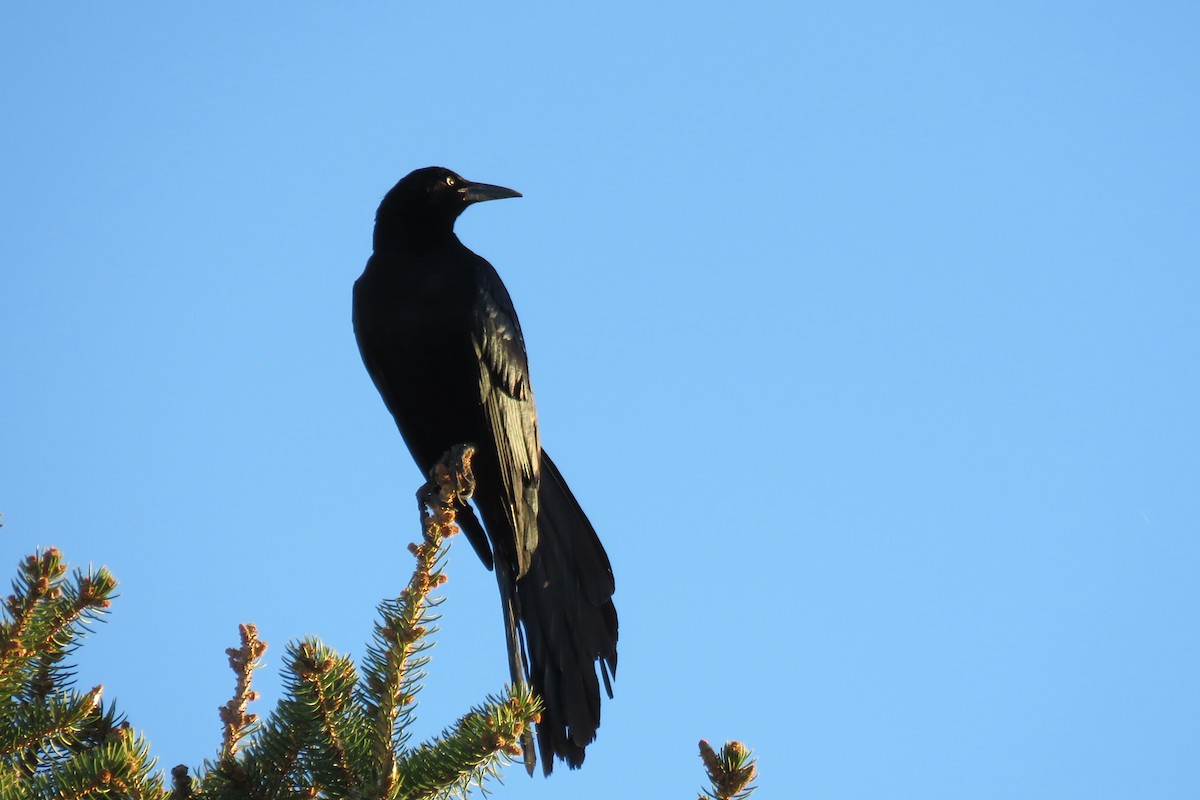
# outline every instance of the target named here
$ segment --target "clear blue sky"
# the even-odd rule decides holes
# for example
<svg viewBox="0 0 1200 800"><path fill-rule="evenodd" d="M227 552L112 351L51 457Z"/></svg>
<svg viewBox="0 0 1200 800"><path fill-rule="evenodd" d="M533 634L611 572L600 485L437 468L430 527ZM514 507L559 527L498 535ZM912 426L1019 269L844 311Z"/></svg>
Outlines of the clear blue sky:
<svg viewBox="0 0 1200 800"><path fill-rule="evenodd" d="M617 575L622 640L616 695L583 771L531 782L515 767L497 797L688 797L702 784L695 740L742 738L761 756L761 798L1195 798L1200 791L1200 358L1200 12L1194 3L427 4L168 4L7 4L0 13L0 512L0 578L36 545L59 545L74 564L106 563L123 583L110 620L79 651L83 684L100 683L151 740L164 768L213 755L220 736L216 710L233 688L223 651L250 620L272 646L259 680L264 714L277 695L283 644L308 633L361 657L380 598L397 594L410 570L418 475L358 358L350 327L350 287L367 257L377 200L409 169L437 163L526 196L470 210L458 224L461 239L496 264L522 313L545 441L605 540ZM453 552L443 628L421 707L421 734L435 732L506 679L495 582L460 541Z"/></svg>

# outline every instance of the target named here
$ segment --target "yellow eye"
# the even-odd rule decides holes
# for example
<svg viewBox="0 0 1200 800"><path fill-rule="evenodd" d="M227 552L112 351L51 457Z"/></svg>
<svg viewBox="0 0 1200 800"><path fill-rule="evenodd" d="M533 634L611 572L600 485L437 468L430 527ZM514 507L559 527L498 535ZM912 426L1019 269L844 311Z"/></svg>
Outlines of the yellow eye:
<svg viewBox="0 0 1200 800"><path fill-rule="evenodd" d="M453 187L456 183L455 177L451 176L447 176L445 179L445 183L449 186Z"/></svg>

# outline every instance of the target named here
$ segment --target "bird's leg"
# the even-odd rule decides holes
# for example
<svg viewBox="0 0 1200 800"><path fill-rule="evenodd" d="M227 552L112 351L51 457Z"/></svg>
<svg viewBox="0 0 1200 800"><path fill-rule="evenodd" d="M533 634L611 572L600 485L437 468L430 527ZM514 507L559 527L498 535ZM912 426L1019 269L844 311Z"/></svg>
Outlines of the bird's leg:
<svg viewBox="0 0 1200 800"><path fill-rule="evenodd" d="M442 457L429 472L427 482L418 489L416 494L421 520L424 521L434 503L438 502L436 495L440 495L440 502L444 505L464 505L474 492L475 484L472 462L475 452L475 446L471 443L463 443L452 447L444 453Z"/></svg>

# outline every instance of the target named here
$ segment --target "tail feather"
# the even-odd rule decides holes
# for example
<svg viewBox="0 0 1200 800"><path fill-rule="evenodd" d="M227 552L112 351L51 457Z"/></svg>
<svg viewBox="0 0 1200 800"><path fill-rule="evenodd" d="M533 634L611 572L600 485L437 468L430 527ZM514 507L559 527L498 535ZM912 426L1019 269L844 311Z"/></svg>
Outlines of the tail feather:
<svg viewBox="0 0 1200 800"><path fill-rule="evenodd" d="M530 682L546 707L536 730L545 774L551 773L555 756L564 759L572 769L582 765L585 746L593 741L600 723L600 680L597 675L597 662L606 693L612 697L611 678L616 675L618 622L612 599L615 587L610 561L592 526L548 455L541 453L541 481L538 518L539 542L528 572L517 583L518 606L523 620Z"/></svg>
<svg viewBox="0 0 1200 800"><path fill-rule="evenodd" d="M523 639L517 621L520 613L517 607L512 575L506 562L502 559L496 562L496 574L502 599L502 608L505 625L505 634L511 680L513 688L525 686ZM522 746L523 760L527 771L532 777L536 764L536 756L533 750L533 737L527 730L522 737Z"/></svg>

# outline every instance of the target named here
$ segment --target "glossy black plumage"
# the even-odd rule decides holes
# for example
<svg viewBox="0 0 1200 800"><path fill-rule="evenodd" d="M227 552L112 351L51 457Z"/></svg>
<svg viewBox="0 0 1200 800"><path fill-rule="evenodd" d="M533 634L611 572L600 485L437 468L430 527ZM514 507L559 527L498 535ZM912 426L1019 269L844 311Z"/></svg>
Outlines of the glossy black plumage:
<svg viewBox="0 0 1200 800"><path fill-rule="evenodd" d="M541 448L524 342L512 300L492 265L462 245L452 229L458 216L472 203L521 195L509 189L469 182L447 169L434 166L409 173L384 197L376 216L373 254L354 288L354 328L363 361L420 469L425 473L452 445L475 444L476 505L483 525L467 507L458 518L475 551L489 568L495 567L504 613L510 672L515 683L527 679L547 707L536 730L545 774L551 773L554 755L575 768L583 762L585 746L594 740L600 717L600 681L611 698L610 677L616 669L617 615L611 599L615 588L608 558L592 526L554 464ZM532 773L534 756L527 747L526 764Z"/></svg>

